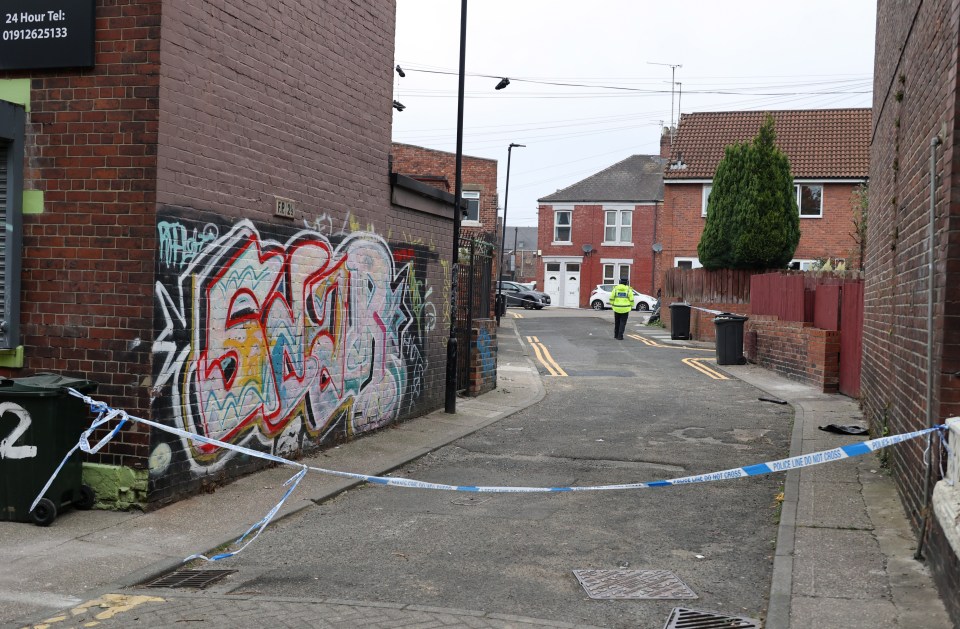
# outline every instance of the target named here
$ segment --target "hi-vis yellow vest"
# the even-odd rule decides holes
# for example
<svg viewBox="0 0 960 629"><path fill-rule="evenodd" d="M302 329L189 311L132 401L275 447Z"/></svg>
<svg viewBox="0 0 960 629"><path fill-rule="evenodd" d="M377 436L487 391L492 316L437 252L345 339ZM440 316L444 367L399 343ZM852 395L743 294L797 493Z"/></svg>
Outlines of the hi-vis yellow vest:
<svg viewBox="0 0 960 629"><path fill-rule="evenodd" d="M614 312L621 313L629 312L633 308L634 294L632 288L622 284L618 284L611 292L610 303Z"/></svg>

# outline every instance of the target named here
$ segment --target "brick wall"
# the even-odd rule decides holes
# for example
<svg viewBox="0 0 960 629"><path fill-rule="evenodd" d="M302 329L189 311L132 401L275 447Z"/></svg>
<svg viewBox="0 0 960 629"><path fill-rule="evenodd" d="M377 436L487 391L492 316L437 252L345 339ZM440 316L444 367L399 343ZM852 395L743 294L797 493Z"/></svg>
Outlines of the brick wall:
<svg viewBox="0 0 960 629"><path fill-rule="evenodd" d="M222 215L282 223L283 219L273 219L275 195L295 201L297 225L329 217L338 229L351 219L361 227L377 222L386 231L384 200L389 198L388 163L391 129L395 0L372 0L359 6L334 0L282 1L263 4L234 0L215 0L199 3L186 0L165 0L162 27L159 160L157 195L159 205L218 211Z"/></svg>
<svg viewBox="0 0 960 629"><path fill-rule="evenodd" d="M780 321L777 317L762 315L753 315L745 325L745 346L751 346L746 356L750 361L790 379L816 387L825 393L838 393L839 387L840 332L818 329L809 323Z"/></svg>
<svg viewBox="0 0 960 629"><path fill-rule="evenodd" d="M442 403L449 312L450 205L443 196L408 190L406 198L429 197L424 203L393 200L389 167L395 2L383 0L356 5L322 0L261 5L229 0L195 3L184 0L103 2L96 7L96 67L89 72L47 71L3 75L33 81L26 143L25 188L44 191L44 213L26 216L22 301L25 367L6 376L50 369L100 381L99 397L128 411L244 446L290 456L432 410ZM148 434L135 427L123 430L94 462L150 470L149 500L154 506L248 471L259 464L158 431ZM293 201L294 219L273 216L277 197Z"/></svg>
<svg viewBox="0 0 960 629"><path fill-rule="evenodd" d="M150 351L153 334L153 300L158 111L161 4L160 0L100 0L96 3L95 68L86 71L46 70L0 73L0 78L29 78L31 87L25 146L24 189L43 191L43 213L24 216L21 323L24 369L2 369L3 376L19 377L44 370L91 379L101 383L96 396L135 414L146 414L149 407ZM145 469L149 435L132 426L93 461Z"/></svg>
<svg viewBox="0 0 960 629"><path fill-rule="evenodd" d="M862 383L863 406L875 432L901 433L926 426L926 326L928 229L930 140L945 130L944 144L938 148L936 166L938 170L935 283L935 422L960 412L960 336L957 332L960 315L960 188L956 179L957 83L958 28L960 7L944 0L922 3L882 0L878 5L874 101L874 133L871 146L870 185L870 215L868 224ZM925 507L922 441L894 448L890 460L908 516L917 527ZM957 549L949 550L936 526L931 527L926 555L954 622L960 624L960 599L955 595L958 580Z"/></svg>
<svg viewBox="0 0 960 629"><path fill-rule="evenodd" d="M497 374L496 363L498 348L497 324L495 319L475 320L471 338L471 355L468 394L472 396L477 396L492 390L496 387Z"/></svg>

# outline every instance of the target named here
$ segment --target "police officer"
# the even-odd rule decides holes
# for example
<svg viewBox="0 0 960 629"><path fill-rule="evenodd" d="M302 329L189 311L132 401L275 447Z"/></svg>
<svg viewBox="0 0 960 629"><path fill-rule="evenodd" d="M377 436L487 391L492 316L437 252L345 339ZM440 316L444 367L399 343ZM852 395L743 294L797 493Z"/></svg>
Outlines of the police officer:
<svg viewBox="0 0 960 629"><path fill-rule="evenodd" d="M614 311L614 325L615 339L622 340L625 330L628 317L630 312L633 308L634 300L634 294L633 290L630 286L620 283L615 286L611 292L610 302L611 306Z"/></svg>

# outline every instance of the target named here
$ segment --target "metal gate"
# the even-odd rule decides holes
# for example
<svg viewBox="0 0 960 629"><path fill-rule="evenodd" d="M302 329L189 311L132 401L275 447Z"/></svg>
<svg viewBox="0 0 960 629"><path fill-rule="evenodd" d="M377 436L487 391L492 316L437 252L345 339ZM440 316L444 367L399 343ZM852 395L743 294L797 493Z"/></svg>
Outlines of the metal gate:
<svg viewBox="0 0 960 629"><path fill-rule="evenodd" d="M490 242L462 236L460 240L457 274L458 284L456 316L457 358L457 391L463 391L469 387L470 377L471 354L474 350L471 343L473 323L475 319L485 319L491 317L491 282L494 245Z"/></svg>

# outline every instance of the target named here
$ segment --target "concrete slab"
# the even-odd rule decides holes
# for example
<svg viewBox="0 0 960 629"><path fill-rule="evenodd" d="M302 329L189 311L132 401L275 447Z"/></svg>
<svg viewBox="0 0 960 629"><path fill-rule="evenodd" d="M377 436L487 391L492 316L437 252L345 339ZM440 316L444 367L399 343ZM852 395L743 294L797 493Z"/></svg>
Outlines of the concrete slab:
<svg viewBox="0 0 960 629"><path fill-rule="evenodd" d="M844 530L797 527L794 560L794 595L829 598L890 600L890 592L885 573L885 559L871 531ZM858 625L835 625L840 626L862 626ZM831 626L814 624L809 626Z"/></svg>

